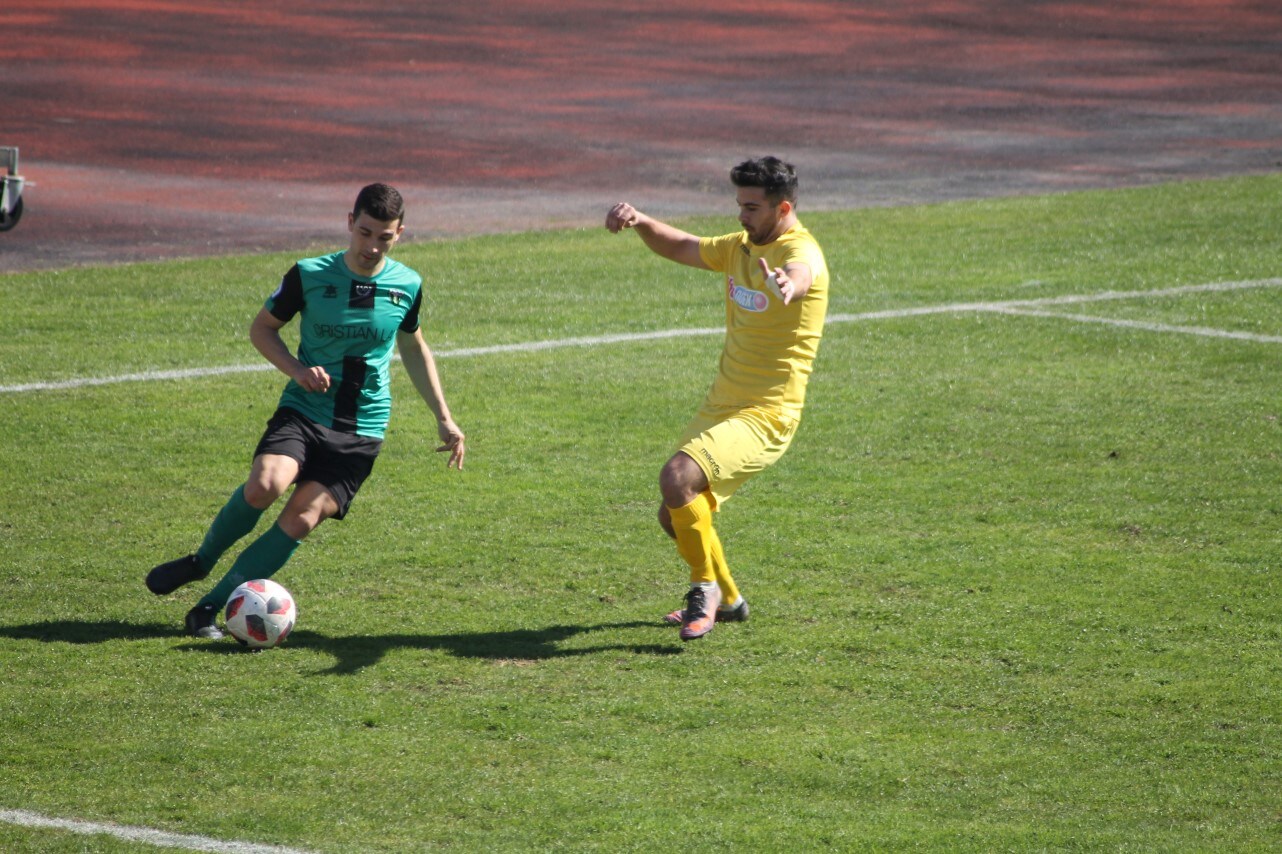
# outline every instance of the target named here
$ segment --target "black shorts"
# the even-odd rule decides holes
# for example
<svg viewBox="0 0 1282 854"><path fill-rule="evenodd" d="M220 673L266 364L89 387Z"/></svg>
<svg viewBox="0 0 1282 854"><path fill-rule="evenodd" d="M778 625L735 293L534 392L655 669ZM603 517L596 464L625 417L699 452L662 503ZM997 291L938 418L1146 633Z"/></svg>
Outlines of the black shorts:
<svg viewBox="0 0 1282 854"><path fill-rule="evenodd" d="M281 407L272 416L255 451L255 457L265 454L283 455L300 462L300 470L296 482L312 481L321 484L332 494L340 508L333 518L343 519L355 495L371 471L382 445L382 440L331 430L287 407Z"/></svg>

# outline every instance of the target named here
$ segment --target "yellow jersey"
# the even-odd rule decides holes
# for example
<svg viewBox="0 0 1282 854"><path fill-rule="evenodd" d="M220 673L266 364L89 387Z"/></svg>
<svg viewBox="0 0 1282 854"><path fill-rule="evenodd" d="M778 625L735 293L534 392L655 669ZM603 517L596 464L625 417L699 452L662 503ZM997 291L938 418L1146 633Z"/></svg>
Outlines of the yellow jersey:
<svg viewBox="0 0 1282 854"><path fill-rule="evenodd" d="M829 274L821 247L806 228L798 223L767 246L756 246L743 231L700 240L699 249L704 265L725 275L727 329L719 370L704 402L704 409L719 410L759 406L796 420L804 405L806 387L822 335L828 301ZM799 261L809 266L814 280L805 296L785 306L779 293L766 282L757 260L764 257L771 270Z"/></svg>

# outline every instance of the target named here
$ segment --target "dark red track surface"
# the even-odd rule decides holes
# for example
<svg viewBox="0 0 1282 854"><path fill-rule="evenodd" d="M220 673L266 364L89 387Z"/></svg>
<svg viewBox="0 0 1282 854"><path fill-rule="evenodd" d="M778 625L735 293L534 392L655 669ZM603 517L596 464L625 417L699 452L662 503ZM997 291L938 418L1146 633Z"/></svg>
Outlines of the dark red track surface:
<svg viewBox="0 0 1282 854"><path fill-rule="evenodd" d="M1112 2L933 0L906 2L699 0L423 3L286 0L249 4L145 1L6 0L0 14L0 145L19 145L28 187L23 221L0 237L0 271L326 245L343 238L344 212L359 186L375 179L395 182L409 199L409 238L598 223L611 202L626 198L660 216L731 210L726 170L744 156L774 152L798 164L803 176L803 209L977 197L1276 171L1282 158L1282 5L1273 0Z"/></svg>

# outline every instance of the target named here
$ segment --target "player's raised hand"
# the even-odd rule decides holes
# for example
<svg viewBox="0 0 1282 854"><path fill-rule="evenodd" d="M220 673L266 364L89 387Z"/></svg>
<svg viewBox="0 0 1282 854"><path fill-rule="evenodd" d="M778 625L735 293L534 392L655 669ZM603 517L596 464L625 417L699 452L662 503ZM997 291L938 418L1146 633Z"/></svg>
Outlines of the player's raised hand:
<svg viewBox="0 0 1282 854"><path fill-rule="evenodd" d="M796 287L783 268L775 268L773 272L764 258L758 258L759 263L766 285L780 298L784 305L788 305L796 293Z"/></svg>
<svg viewBox="0 0 1282 854"><path fill-rule="evenodd" d="M621 202L614 205L606 215L605 227L612 233L618 233L622 230L634 227L641 218L641 214L631 204Z"/></svg>

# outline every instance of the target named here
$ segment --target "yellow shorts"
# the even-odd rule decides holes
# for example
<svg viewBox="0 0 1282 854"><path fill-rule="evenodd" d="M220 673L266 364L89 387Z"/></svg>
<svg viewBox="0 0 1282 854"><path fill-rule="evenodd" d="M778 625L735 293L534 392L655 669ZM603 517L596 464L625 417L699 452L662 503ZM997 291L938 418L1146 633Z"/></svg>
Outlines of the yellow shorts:
<svg viewBox="0 0 1282 854"><path fill-rule="evenodd" d="M748 479L776 462L789 447L798 425L798 420L766 409L753 407L719 412L702 409L686 428L678 442L678 450L692 458L703 470L709 482L715 509L731 497Z"/></svg>

